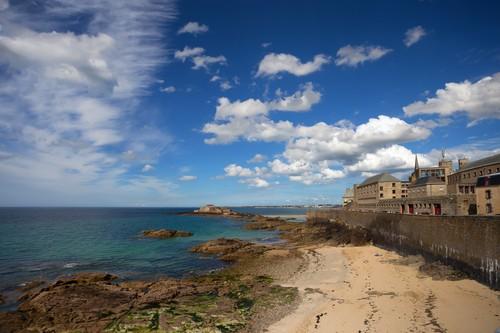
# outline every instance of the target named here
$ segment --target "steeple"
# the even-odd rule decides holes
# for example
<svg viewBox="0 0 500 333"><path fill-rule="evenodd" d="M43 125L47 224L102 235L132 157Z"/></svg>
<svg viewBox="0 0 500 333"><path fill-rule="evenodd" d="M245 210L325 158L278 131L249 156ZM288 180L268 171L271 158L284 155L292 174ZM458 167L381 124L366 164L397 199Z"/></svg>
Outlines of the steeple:
<svg viewBox="0 0 500 333"><path fill-rule="evenodd" d="M415 156L415 172L418 168L419 170L419 166L417 154Z"/></svg>

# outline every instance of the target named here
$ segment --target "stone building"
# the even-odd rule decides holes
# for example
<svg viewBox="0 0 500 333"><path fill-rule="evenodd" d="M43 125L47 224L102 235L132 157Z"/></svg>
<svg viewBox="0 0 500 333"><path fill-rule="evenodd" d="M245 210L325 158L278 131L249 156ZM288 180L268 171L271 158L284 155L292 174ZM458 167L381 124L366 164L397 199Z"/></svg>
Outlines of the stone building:
<svg viewBox="0 0 500 333"><path fill-rule="evenodd" d="M408 185L408 198L422 198L436 196L443 196L447 194L447 189L446 182L441 177L431 176L419 178L414 183Z"/></svg>
<svg viewBox="0 0 500 333"><path fill-rule="evenodd" d="M438 166L430 167L419 167L418 156L415 156L415 166L413 171L409 178L410 183L415 183L419 178L434 177L441 178L445 182L447 182L447 176L451 174L453 170L452 161L445 158L444 150L441 159L438 163Z"/></svg>
<svg viewBox="0 0 500 333"><path fill-rule="evenodd" d="M448 185L447 187L448 193L455 194L464 194L475 193L475 186L479 177L500 172L500 154L496 154L488 157L471 162L464 158L459 160L459 169L448 177Z"/></svg>
<svg viewBox="0 0 500 333"><path fill-rule="evenodd" d="M377 211L377 204L380 200L389 199L401 198L401 181L388 173L383 173L368 178L363 182L355 187L354 190L355 204L353 205L353 209L364 211Z"/></svg>
<svg viewBox="0 0 500 333"><path fill-rule="evenodd" d="M476 195L477 213L480 215L500 215L500 173L494 173L494 174L478 177L476 184Z"/></svg>

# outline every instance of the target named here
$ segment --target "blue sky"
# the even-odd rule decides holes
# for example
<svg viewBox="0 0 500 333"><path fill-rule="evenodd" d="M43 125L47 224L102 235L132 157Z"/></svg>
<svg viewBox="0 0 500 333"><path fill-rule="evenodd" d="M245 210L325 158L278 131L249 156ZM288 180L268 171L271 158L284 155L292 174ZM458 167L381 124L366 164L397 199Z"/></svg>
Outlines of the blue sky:
<svg viewBox="0 0 500 333"><path fill-rule="evenodd" d="M437 163L443 148L450 159L467 156L473 160L500 151L500 24L497 17L500 7L496 1L311 1L169 1L139 0L131 2L89 0L81 4L71 0L29 1L0 1L0 206L193 206L210 202L224 205L338 203L345 188L367 176L386 171L406 179L417 153L422 165Z"/></svg>

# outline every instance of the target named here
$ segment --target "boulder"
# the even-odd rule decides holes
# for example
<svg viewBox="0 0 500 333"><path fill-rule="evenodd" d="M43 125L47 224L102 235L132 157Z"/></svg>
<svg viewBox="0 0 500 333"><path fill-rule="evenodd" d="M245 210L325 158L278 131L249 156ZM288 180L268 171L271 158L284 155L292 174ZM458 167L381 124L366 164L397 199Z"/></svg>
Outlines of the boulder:
<svg viewBox="0 0 500 333"><path fill-rule="evenodd" d="M176 237L189 237L193 235L193 233L185 231L172 230L168 229L161 229L157 230L146 230L142 232L143 237L153 238L164 239Z"/></svg>

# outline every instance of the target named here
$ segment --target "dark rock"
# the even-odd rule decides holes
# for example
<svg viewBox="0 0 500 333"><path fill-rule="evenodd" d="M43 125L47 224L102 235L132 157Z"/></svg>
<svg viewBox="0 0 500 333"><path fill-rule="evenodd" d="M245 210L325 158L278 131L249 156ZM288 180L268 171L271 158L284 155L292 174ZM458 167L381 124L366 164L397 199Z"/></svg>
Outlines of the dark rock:
<svg viewBox="0 0 500 333"><path fill-rule="evenodd" d="M146 230L142 232L143 237L153 238L164 239L176 237L189 237L193 235L191 232L174 230L164 229L161 229L157 230Z"/></svg>

